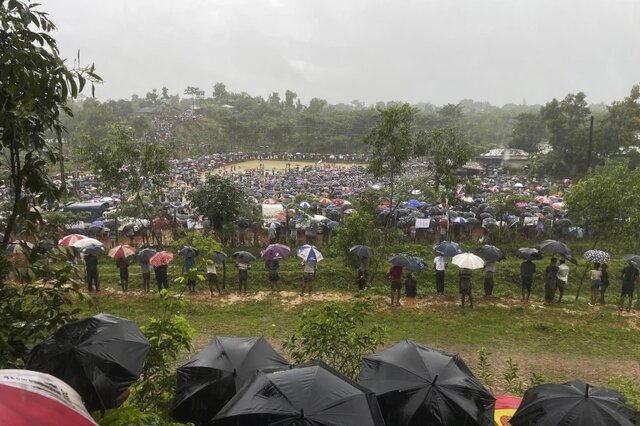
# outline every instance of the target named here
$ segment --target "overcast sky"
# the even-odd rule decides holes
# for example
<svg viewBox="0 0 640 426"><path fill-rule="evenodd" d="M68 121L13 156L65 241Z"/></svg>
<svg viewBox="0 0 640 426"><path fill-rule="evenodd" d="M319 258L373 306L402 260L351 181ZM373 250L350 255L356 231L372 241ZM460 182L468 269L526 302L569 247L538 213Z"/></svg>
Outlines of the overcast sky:
<svg viewBox="0 0 640 426"><path fill-rule="evenodd" d="M591 103L608 102L625 97L633 84L640 83L640 0L245 0L42 0L42 9L49 12L58 29L55 35L63 56L74 59L79 48L83 64L94 62L105 83L95 91L100 99L123 98L167 86L172 94L183 92L187 85L200 87L210 96L214 83L223 81L230 91L266 96L273 91L294 90L306 104L314 96L334 103L361 100L368 104L382 101L430 102L439 105L467 98L499 105L507 103L540 103L583 90Z"/></svg>

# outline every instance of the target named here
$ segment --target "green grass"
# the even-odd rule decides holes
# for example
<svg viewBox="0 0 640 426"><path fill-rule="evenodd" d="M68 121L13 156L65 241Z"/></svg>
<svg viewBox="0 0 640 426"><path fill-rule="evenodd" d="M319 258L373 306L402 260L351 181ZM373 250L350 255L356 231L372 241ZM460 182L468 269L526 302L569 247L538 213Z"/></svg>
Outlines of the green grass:
<svg viewBox="0 0 640 426"><path fill-rule="evenodd" d="M379 302L368 323L383 324L387 330L386 344L390 345L406 338L461 353L472 368L476 365L478 348L485 347L493 354L490 359L497 376L504 368L504 360L511 355L520 364L523 376L533 371L553 380L585 379L604 386L608 378L616 374L623 374L640 381L640 329L637 315L619 315L615 305L621 288L617 272L624 265L618 260L610 265L612 283L607 296L607 307L587 307L588 288L584 287L580 298L575 302L575 294L586 263L572 269L564 303L547 306L542 305L543 289L542 277L537 277L529 306L519 303L518 271L520 261L511 257L497 266L495 299L483 299L482 294L482 271L474 272L474 294L476 305L474 310L458 307L457 284L457 267L450 265L447 272L444 298L436 298L433 269L417 273L419 295L417 305L391 309L386 302L387 287L386 262L374 269L374 283L368 291ZM325 302L309 299L301 303L289 303L299 298L292 294L267 296L259 300L255 297L239 298L233 303L229 302L231 296L213 297L201 286L200 294L194 298L184 314L197 331L195 342L198 349L203 346L215 335L265 335L277 346L286 335L292 333L303 309L311 309ZM93 298L92 305L83 307L85 313L109 312L144 324L151 316L158 315L158 293L143 294L137 291L126 294L104 291ZM327 249L323 250L326 257L319 265L316 291L341 295L347 301L356 288L355 270ZM285 290L296 291L302 279L302 267L296 258L281 262L282 283ZM249 292L268 291L267 274L263 262L257 260L250 272ZM113 260L105 257L99 261L102 286L117 288L118 275ZM230 262L227 266L227 289L234 292L238 273ZM141 283L138 265L131 265L131 288L138 291ZM179 276L182 258L176 257L169 271L170 279ZM549 260L537 261L539 273L545 268ZM515 250L517 243L507 249L508 253ZM173 292L181 288L173 284ZM425 251L423 245L415 251Z"/></svg>

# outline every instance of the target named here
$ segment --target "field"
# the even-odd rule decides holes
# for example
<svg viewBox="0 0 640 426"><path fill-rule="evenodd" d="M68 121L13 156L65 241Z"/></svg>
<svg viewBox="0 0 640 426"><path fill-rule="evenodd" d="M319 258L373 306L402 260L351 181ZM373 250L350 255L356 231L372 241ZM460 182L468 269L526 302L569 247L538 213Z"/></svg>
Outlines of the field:
<svg viewBox="0 0 640 426"><path fill-rule="evenodd" d="M435 297L433 270L418 273L419 298L413 300L403 299L403 307L390 307L387 302L385 264L374 271L373 285L366 291L376 300L377 308L368 323L383 324L387 329L386 346L404 339L410 339L460 353L473 370L477 370L478 350L484 347L489 352L490 370L494 376L489 386L495 393L509 390L502 377L507 369L505 361L509 356L519 365L521 381L527 381L534 372L551 381L562 381L579 378L596 385L606 385L607 380L614 375L624 375L636 381L640 381L640 329L637 312L620 313L615 306L620 286L617 272L623 264L611 264L612 285L607 294L607 306L587 307L588 290L583 289L580 298L575 302L576 291L585 263L572 270L568 289L562 302L547 306L542 303L543 287L541 278L537 278L530 304L520 303L517 282L519 260L511 258L500 263L496 276L495 298L482 298L482 272L474 273L474 294L476 305L473 310L460 308L457 296L457 267L450 266L447 272L445 297ZM192 302L185 313L188 320L196 328L195 347L200 350L215 335L265 335L278 348L284 336L292 333L303 309L312 309L328 301L346 304L355 292L355 272L340 259L329 255L319 264L317 290L313 296L302 298L296 293L301 279L301 265L293 259L282 262L281 271L283 292L276 294L269 293L263 262L256 261L250 273L248 296L240 296L235 293L236 272L231 263L227 269L227 294L211 296L203 285L196 295L185 294ZM111 259L106 258L100 261L103 291L93 297L92 305L85 308L86 313L108 312L132 319L142 324L157 313L157 292L145 294L139 290L140 280L137 265L131 268L133 289L125 295L116 288L117 273ZM180 258L170 268L170 277L179 276ZM539 272L548 263L545 259L537 262ZM179 292L181 288L174 286L173 291Z"/></svg>
<svg viewBox="0 0 640 426"><path fill-rule="evenodd" d="M264 161L256 160L252 160L232 164L236 167L236 171L242 171L252 169L258 169L262 163L265 170L270 171L274 170L279 171L284 171L287 167L287 165L294 169L297 167L303 168L307 166L316 166L317 162L305 161L301 161L263 160ZM336 167L341 168L348 168L359 164L351 163L335 163ZM220 170L223 168L219 167L213 170ZM230 166L226 166L227 170Z"/></svg>

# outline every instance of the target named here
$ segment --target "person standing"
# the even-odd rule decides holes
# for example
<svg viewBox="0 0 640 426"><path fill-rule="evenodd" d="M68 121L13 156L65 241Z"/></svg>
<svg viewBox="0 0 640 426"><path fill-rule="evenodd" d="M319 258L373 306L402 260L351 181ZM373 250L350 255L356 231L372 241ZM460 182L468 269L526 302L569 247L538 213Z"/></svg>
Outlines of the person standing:
<svg viewBox="0 0 640 426"><path fill-rule="evenodd" d="M270 259L265 262L265 266L268 272L268 279L271 289L271 293L280 291L278 283L279 281L279 261L275 259Z"/></svg>
<svg viewBox="0 0 640 426"><path fill-rule="evenodd" d="M628 312L630 312L632 304L634 290L639 276L639 272L637 268L630 262L622 269L622 284L621 295L619 303L619 310L622 311L624 307L624 303L625 297L628 297L628 302L626 310Z"/></svg>
<svg viewBox="0 0 640 426"><path fill-rule="evenodd" d="M116 265L119 270L119 276L121 285L124 293L128 291L129 277L129 263L126 257L121 257L116 260Z"/></svg>
<svg viewBox="0 0 640 426"><path fill-rule="evenodd" d="M187 282L188 290L192 293L196 291L196 281L189 273L191 269L196 267L196 261L194 256L185 256L182 271L183 275L187 274Z"/></svg>
<svg viewBox="0 0 640 426"><path fill-rule="evenodd" d="M242 261L238 261L236 264L236 268L238 269L239 293L246 295L247 291L248 271L251 268L250 263Z"/></svg>
<svg viewBox="0 0 640 426"><path fill-rule="evenodd" d="M149 262L149 258L139 258L139 263L141 270L143 285L143 290L148 293L150 289L150 278L151 266Z"/></svg>
<svg viewBox="0 0 640 426"><path fill-rule="evenodd" d="M390 288L390 292L391 306L400 306L400 291L402 287L402 275L403 269L401 266L393 265L390 269L389 273L391 282Z"/></svg>
<svg viewBox="0 0 640 426"><path fill-rule="evenodd" d="M470 308L473 308L472 293L471 294L472 286L472 270L467 268L461 268L459 274L459 292L461 296L461 307L464 308L465 306L465 300L468 296Z"/></svg>
<svg viewBox="0 0 640 426"><path fill-rule="evenodd" d="M160 265L158 266L154 266L154 273L158 289L158 293L162 291L162 289L169 289L168 278L168 265Z"/></svg>
<svg viewBox="0 0 640 426"><path fill-rule="evenodd" d="M521 302L529 302L529 300L533 282L533 277L536 271L536 265L530 260L532 259L528 259L521 263L520 271L521 283Z"/></svg>
<svg viewBox="0 0 640 426"><path fill-rule="evenodd" d="M550 260L550 264L546 267L545 272L545 303L549 304L553 302L557 286L557 277L559 269L557 265L557 260L554 256Z"/></svg>
<svg viewBox="0 0 640 426"><path fill-rule="evenodd" d="M602 271L600 269L600 263L595 262L594 267L590 272L590 301L589 306L595 306L596 302L596 296L601 284L602 275Z"/></svg>
<svg viewBox="0 0 640 426"><path fill-rule="evenodd" d="M207 279L209 287L210 293L213 296L213 288L215 288L219 295L221 295L221 290L219 285L217 276L216 263L210 258L207 262Z"/></svg>
<svg viewBox="0 0 640 426"><path fill-rule="evenodd" d="M437 295L444 295L445 278L446 260L446 256L439 255L434 258L434 264L436 283L436 289Z"/></svg>
<svg viewBox="0 0 640 426"><path fill-rule="evenodd" d="M303 267L304 265L303 276L303 281L301 289L300 296L304 296L305 290L307 291L309 296L311 296L313 285L313 281L315 280L315 276L317 271L317 263L315 260L311 260L307 260L302 262Z"/></svg>
<svg viewBox="0 0 640 426"><path fill-rule="evenodd" d="M358 271L357 281L358 289L363 291L366 287L366 272L359 268Z"/></svg>
<svg viewBox="0 0 640 426"><path fill-rule="evenodd" d="M95 290L96 291L100 291L98 272L98 259L96 255L92 254L86 254L84 257L85 266L86 274L86 279L89 291Z"/></svg>
<svg viewBox="0 0 640 426"><path fill-rule="evenodd" d="M566 265L566 259L562 258L558 267L557 280L556 285L559 292L559 297L558 302L561 302L563 296L564 290L567 284L570 269L568 265Z"/></svg>
<svg viewBox="0 0 640 426"><path fill-rule="evenodd" d="M601 266L601 275L600 298L600 304L603 305L605 304L605 294L608 287L610 283L609 281L608 266L605 262Z"/></svg>
<svg viewBox="0 0 640 426"><path fill-rule="evenodd" d="M491 297L494 286L494 275L497 263L496 261L486 261L484 268L485 275L484 280L484 289L485 297Z"/></svg>
<svg viewBox="0 0 640 426"><path fill-rule="evenodd" d="M406 277L404 285L405 285L405 296L408 298L413 298L417 297L417 282L414 276L411 272L409 272Z"/></svg>

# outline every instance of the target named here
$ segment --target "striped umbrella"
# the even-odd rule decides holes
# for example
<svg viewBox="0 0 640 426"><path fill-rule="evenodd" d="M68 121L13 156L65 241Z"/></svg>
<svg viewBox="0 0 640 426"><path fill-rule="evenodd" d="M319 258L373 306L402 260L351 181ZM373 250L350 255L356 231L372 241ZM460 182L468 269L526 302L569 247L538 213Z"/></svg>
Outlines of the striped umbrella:
<svg viewBox="0 0 640 426"><path fill-rule="evenodd" d="M108 256L114 259L125 258L136 254L136 249L128 245L118 245L109 250Z"/></svg>
<svg viewBox="0 0 640 426"><path fill-rule="evenodd" d="M88 237L81 234L69 234L64 237L58 241L58 245L64 247L70 247L72 246L78 241L88 238Z"/></svg>
<svg viewBox="0 0 640 426"><path fill-rule="evenodd" d="M167 265L172 261L174 257L173 253L166 251L161 251L152 256L149 260L149 263L154 267Z"/></svg>

